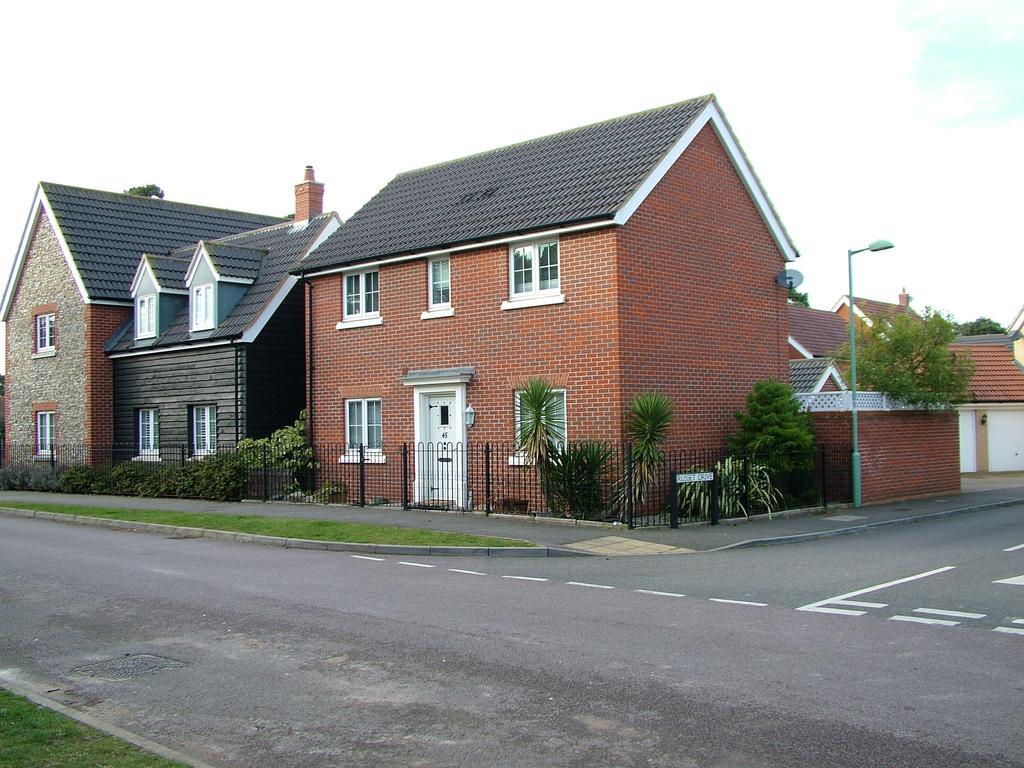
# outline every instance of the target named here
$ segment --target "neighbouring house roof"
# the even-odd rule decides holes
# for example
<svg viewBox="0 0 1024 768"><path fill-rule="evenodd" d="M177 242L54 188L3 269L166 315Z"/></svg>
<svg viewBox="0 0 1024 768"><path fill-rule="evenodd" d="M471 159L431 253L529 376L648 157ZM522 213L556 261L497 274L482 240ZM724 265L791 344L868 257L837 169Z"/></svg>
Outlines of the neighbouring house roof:
<svg viewBox="0 0 1024 768"><path fill-rule="evenodd" d="M173 248L205 238L219 238L281 222L280 218L248 213L42 182L29 224L31 229L40 205L51 213L67 258L72 262L84 300L130 301L130 288L142 252L164 254ZM8 285L8 297L17 281L29 239L27 232Z"/></svg>
<svg viewBox="0 0 1024 768"><path fill-rule="evenodd" d="M817 358L793 359L789 360L790 370L790 384L796 393L811 393L818 392L830 376L834 379L839 390L847 388L831 358Z"/></svg>
<svg viewBox="0 0 1024 768"><path fill-rule="evenodd" d="M592 223L623 223L702 127L712 121L781 249L791 259L797 254L712 96L708 95L400 174L392 180L300 265L304 273L380 259L469 246L490 240Z"/></svg>
<svg viewBox="0 0 1024 768"><path fill-rule="evenodd" d="M847 321L833 312L809 308L798 305L788 304L789 336L814 357L823 357L831 355L844 343L849 341L849 327Z"/></svg>
<svg viewBox="0 0 1024 768"><path fill-rule="evenodd" d="M206 243L206 251L219 275L223 278L254 280L258 276L263 260L267 253L266 249L241 246L234 243L221 241Z"/></svg>
<svg viewBox="0 0 1024 768"><path fill-rule="evenodd" d="M885 302L854 296L854 304L856 313L864 319L868 325L877 320L888 320L900 315L918 315L909 305ZM835 312L850 302L847 295L839 298L831 310Z"/></svg>
<svg viewBox="0 0 1024 768"><path fill-rule="evenodd" d="M163 256L151 254L145 254L144 258L149 265L161 289L185 291L184 278L190 263L190 256L179 257L174 255Z"/></svg>
<svg viewBox="0 0 1024 768"><path fill-rule="evenodd" d="M235 339L243 336L275 301L280 301L297 280L290 273L300 259L338 224L337 214L327 213L302 222L287 222L205 243L207 247L224 254L257 253L264 254L260 261L260 267L244 294L225 319L210 331L191 333L189 310L187 302L163 334L154 340L136 343L132 331L132 321L123 326L107 345L107 352L115 353L150 350L155 348L186 345L192 342ZM182 256L190 256L197 250L195 245L189 248L176 249L172 254L162 259L162 268L177 270L176 277L182 290L189 261Z"/></svg>
<svg viewBox="0 0 1024 768"><path fill-rule="evenodd" d="M958 342L949 347L958 354L965 354L973 360L975 367L970 384L971 402L1007 402L1024 401L1024 368L1014 359L1011 347L1003 343L989 344L966 344Z"/></svg>
<svg viewBox="0 0 1024 768"><path fill-rule="evenodd" d="M960 336L956 337L953 343L958 345L962 344L975 345L979 344L986 345L991 345L996 344L1011 347L1013 343L1013 336L1006 334L978 334L980 335Z"/></svg>

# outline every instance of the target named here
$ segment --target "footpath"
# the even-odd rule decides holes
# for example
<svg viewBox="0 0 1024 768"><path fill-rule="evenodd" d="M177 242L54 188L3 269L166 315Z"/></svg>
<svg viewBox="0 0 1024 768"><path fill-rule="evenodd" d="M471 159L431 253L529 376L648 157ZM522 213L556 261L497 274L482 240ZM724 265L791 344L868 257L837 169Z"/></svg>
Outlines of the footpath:
<svg viewBox="0 0 1024 768"><path fill-rule="evenodd" d="M531 517L487 516L482 514L367 506L321 505L275 502L210 502L197 500L83 495L6 491L0 492L0 508L7 502L51 504L55 503L114 508L155 509L240 515L255 515L383 524L395 526L530 540L549 554L599 555L603 556L699 553L734 548L792 543L938 519L947 516L1024 503L1024 477L1020 485L1007 487L974 485L975 490L926 499L910 500L853 509L851 505L840 505L813 512L783 513L746 520L727 520L718 525L686 524L677 529L663 527L629 530L623 525L597 525ZM403 554L439 554L426 547L401 547ZM367 550L367 544L337 548ZM531 551L519 549L518 556Z"/></svg>

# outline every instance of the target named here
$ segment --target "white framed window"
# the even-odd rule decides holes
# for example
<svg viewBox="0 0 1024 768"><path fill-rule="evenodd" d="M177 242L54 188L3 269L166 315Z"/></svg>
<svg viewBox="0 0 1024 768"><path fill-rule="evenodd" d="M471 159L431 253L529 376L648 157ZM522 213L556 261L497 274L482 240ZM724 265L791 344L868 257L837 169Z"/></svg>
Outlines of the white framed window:
<svg viewBox="0 0 1024 768"><path fill-rule="evenodd" d="M530 242L512 243L509 248L509 301L502 304L502 309L512 309L527 306L561 303L565 300L561 292L559 244L558 239L545 239Z"/></svg>
<svg viewBox="0 0 1024 768"><path fill-rule="evenodd" d="M36 453L41 455L46 454L50 454L55 444L55 432L56 414L52 411L40 411L36 413Z"/></svg>
<svg viewBox="0 0 1024 768"><path fill-rule="evenodd" d="M372 271L346 274L344 281L344 321L379 317L379 273L376 269Z"/></svg>
<svg viewBox="0 0 1024 768"><path fill-rule="evenodd" d="M359 446L363 445L367 451L381 451L383 447L382 434L382 404L380 399L346 400L346 438L348 451L358 451Z"/></svg>
<svg viewBox="0 0 1024 768"><path fill-rule="evenodd" d="M451 307L450 264L450 257L446 255L430 259L428 263L429 288L428 309L433 310Z"/></svg>
<svg viewBox="0 0 1024 768"><path fill-rule="evenodd" d="M191 420L192 432L192 455L201 456L216 452L217 448L217 421L216 406L212 405L192 406L192 416Z"/></svg>
<svg viewBox="0 0 1024 768"><path fill-rule="evenodd" d="M191 292L191 326L190 330L194 331L211 329L215 327L214 316L214 287L212 283L193 286Z"/></svg>
<svg viewBox="0 0 1024 768"><path fill-rule="evenodd" d="M51 352L55 351L55 322L56 314L51 312L37 315L35 319L35 350L37 353L44 352Z"/></svg>
<svg viewBox="0 0 1024 768"><path fill-rule="evenodd" d="M566 393L564 389L553 389L555 397L551 411L552 420L555 426L554 431L557 435L556 440L563 447L568 441L566 409ZM520 403L521 390L516 390L514 396L514 441L517 447L517 453L509 458L509 464L525 464L526 460L524 455L518 450L521 420Z"/></svg>
<svg viewBox="0 0 1024 768"><path fill-rule="evenodd" d="M156 296L152 294L148 295L136 297L135 318L136 339L151 338L156 335Z"/></svg>
<svg viewBox="0 0 1024 768"><path fill-rule="evenodd" d="M137 414L138 440L138 455L142 457L151 457L159 455L159 413L158 409L147 408L149 409L138 409Z"/></svg>

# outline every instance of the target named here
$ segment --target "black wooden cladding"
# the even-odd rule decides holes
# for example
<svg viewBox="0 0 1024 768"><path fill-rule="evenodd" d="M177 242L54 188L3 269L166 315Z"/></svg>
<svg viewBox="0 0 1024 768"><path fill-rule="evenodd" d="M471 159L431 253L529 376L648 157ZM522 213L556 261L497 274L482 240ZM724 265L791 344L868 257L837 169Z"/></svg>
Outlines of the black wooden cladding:
<svg viewBox="0 0 1024 768"><path fill-rule="evenodd" d="M295 286L253 343L247 348L245 377L246 410L245 421L250 437L264 437L279 428L295 421L305 404L304 380L305 376L304 317L303 287Z"/></svg>

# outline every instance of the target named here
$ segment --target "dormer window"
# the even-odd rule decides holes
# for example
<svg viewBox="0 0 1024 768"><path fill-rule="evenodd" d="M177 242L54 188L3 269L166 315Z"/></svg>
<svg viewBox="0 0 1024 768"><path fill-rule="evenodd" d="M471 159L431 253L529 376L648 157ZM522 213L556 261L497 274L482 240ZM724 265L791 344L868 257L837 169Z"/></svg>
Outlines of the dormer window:
<svg viewBox="0 0 1024 768"><path fill-rule="evenodd" d="M156 336L156 297L153 293L143 296L136 297L135 318L136 339L140 339L151 338Z"/></svg>
<svg viewBox="0 0 1024 768"><path fill-rule="evenodd" d="M193 286L191 292L191 331L209 330L215 328L214 315L214 287L212 283L207 283Z"/></svg>

